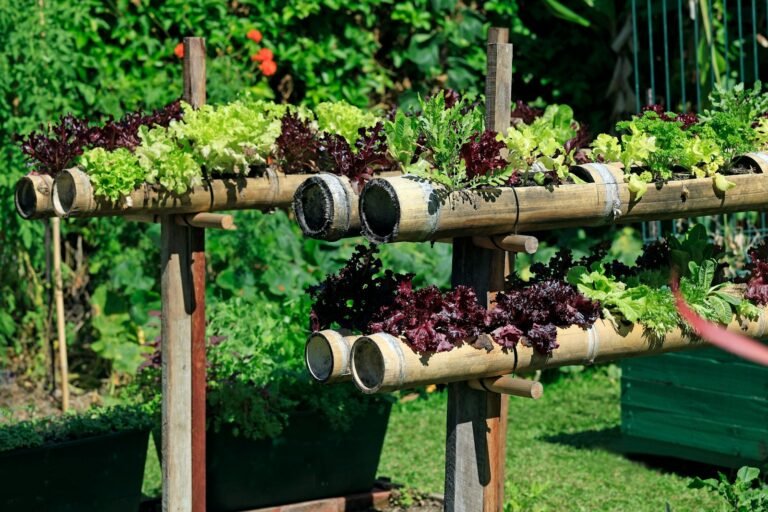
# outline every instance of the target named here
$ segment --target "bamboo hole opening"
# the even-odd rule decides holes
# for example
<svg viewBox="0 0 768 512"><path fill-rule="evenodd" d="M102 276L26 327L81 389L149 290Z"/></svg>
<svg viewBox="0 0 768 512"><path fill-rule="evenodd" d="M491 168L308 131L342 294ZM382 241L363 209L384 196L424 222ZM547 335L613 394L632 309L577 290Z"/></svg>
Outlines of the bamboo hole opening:
<svg viewBox="0 0 768 512"><path fill-rule="evenodd" d="M313 334L307 342L305 350L305 360L308 369L313 378L321 382L327 381L333 373L334 362L333 353L328 340L324 337L318 334Z"/></svg>
<svg viewBox="0 0 768 512"><path fill-rule="evenodd" d="M376 343L368 337L361 337L355 342L352 352L352 372L355 383L363 393L370 394L377 392L383 382L385 369L384 358Z"/></svg>
<svg viewBox="0 0 768 512"><path fill-rule="evenodd" d="M15 202L17 210L22 217L26 219L32 218L41 210L45 208L46 204L38 204L38 195L44 195L36 190L35 182L36 181L26 176L17 183L15 194Z"/></svg>
<svg viewBox="0 0 768 512"><path fill-rule="evenodd" d="M333 210L333 197L330 189L325 181L313 177L306 180L299 187L294 197L294 209L297 221L305 234L310 236L323 234L330 227Z"/></svg>
<svg viewBox="0 0 768 512"><path fill-rule="evenodd" d="M397 234L400 221L400 206L397 195L391 184L384 180L370 181L360 199L360 214L366 237L370 238L375 242L386 242L392 240Z"/></svg>
<svg viewBox="0 0 768 512"><path fill-rule="evenodd" d="M77 193L76 185L73 174L68 172L62 172L55 179L53 187L53 203L56 214L66 216L71 211L76 199Z"/></svg>

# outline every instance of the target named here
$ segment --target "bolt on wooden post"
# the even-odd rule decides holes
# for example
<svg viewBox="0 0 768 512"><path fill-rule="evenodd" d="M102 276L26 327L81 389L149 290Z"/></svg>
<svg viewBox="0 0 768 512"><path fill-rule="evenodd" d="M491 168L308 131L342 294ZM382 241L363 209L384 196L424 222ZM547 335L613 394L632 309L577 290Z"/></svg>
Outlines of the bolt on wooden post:
<svg viewBox="0 0 768 512"><path fill-rule="evenodd" d="M503 495L508 396L472 389L464 382L449 384L447 422L445 501L446 512L501 512L503 508ZM506 265L506 252L499 250L476 247L471 237L454 239L452 270L452 285L469 285L475 289L480 300L487 306L488 292L503 290ZM508 29L490 28L488 38L488 68L486 86L486 129L502 132L509 128L511 95L512 47L508 42Z"/></svg>
<svg viewBox="0 0 768 512"><path fill-rule="evenodd" d="M205 482L205 250L204 229L185 225L177 220L175 215L165 215L161 220L162 361L162 385L163 389L162 412L162 451L163 491L162 507L164 512L204 512L206 505ZM205 76L205 44L203 38L184 38L184 100L194 107L203 105L206 99Z"/></svg>

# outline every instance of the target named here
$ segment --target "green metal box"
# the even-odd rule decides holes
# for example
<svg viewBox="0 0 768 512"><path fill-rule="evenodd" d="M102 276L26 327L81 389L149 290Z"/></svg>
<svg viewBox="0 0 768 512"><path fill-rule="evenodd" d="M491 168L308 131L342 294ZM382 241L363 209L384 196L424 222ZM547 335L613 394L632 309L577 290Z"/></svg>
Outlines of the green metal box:
<svg viewBox="0 0 768 512"><path fill-rule="evenodd" d="M668 456L728 467L738 467L743 465L764 466L768 463L768 368L750 363L717 349L709 348L653 357L629 359L622 362L621 392L621 414L622 448L628 452Z"/></svg>

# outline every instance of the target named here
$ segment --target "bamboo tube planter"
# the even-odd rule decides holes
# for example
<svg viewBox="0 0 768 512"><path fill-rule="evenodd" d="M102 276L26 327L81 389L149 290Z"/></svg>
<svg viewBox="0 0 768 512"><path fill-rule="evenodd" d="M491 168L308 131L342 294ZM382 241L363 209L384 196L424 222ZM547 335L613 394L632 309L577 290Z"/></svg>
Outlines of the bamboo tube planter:
<svg viewBox="0 0 768 512"><path fill-rule="evenodd" d="M737 186L724 194L716 190L711 178L670 181L659 188L652 185L640 200L631 194L618 165L593 163L574 168L574 173L588 183L564 185L550 189L542 186L493 188L459 191L448 194L440 186L412 176L377 178L367 183L360 196L360 215L363 234L373 242L426 241L452 237L504 234L573 227L593 226L688 217L763 209L768 205L768 176L759 173L727 176Z"/></svg>
<svg viewBox="0 0 768 512"><path fill-rule="evenodd" d="M305 236L328 240L338 240L344 237L360 235L360 220L358 208L358 196L348 178L327 173L321 173L305 180L296 190L293 200L293 207L297 221Z"/></svg>
<svg viewBox="0 0 768 512"><path fill-rule="evenodd" d="M661 341L645 337L643 327L639 325L618 330L609 322L598 320L591 328L585 329L575 326L558 330L557 341L560 346L548 357L540 355L531 348L518 344L515 350L506 350L495 343L489 335L482 335L481 346L491 348L477 348L467 343L450 351L423 356L416 353L399 338L385 333L378 333L358 338L352 349L352 375L357 387L365 394L384 392L430 384L447 383L505 375L510 373L579 364L589 364L617 359L674 351L707 345L694 337L686 335L679 329L670 332ZM742 324L735 319L727 326L728 330L763 340L768 334L768 321L763 310L758 320Z"/></svg>
<svg viewBox="0 0 768 512"><path fill-rule="evenodd" d="M293 208L296 215L296 219L305 236L320 239L334 241L342 238L360 235L361 229L359 210L359 193L347 177L328 173L321 173L307 178L297 189L293 201ZM381 178L399 176L400 172L386 172L380 174Z"/></svg>
<svg viewBox="0 0 768 512"><path fill-rule="evenodd" d="M308 370L313 378L319 382L328 383L351 380L350 357L352 346L359 336L349 335L348 333L331 330L321 330L310 335L305 346L305 360Z"/></svg>
<svg viewBox="0 0 768 512"><path fill-rule="evenodd" d="M59 174L53 182L53 205L56 215L64 217L88 217L141 214L173 214L245 209L289 208L296 188L309 176L300 174L288 175L267 169L262 177L237 177L207 180L203 185L194 187L183 194L174 194L157 185L143 184L125 198L115 202L95 195L88 175L75 167Z"/></svg>
<svg viewBox="0 0 768 512"><path fill-rule="evenodd" d="M17 211L22 218L27 219L34 219L50 217L55 215L52 200L53 178L48 175L36 175L30 174L23 177L17 182L15 190L15 204Z"/></svg>

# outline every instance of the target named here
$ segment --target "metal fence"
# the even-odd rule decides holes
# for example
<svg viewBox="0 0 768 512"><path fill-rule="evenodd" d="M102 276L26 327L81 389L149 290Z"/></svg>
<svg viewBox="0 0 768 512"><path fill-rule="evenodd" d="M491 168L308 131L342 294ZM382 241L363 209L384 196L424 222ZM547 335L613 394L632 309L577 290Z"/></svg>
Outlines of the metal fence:
<svg viewBox="0 0 768 512"><path fill-rule="evenodd" d="M728 89L741 81L750 86L762 78L768 78L768 73L760 67L768 58L768 0L631 0L633 79L636 111L640 111L643 104L662 103L668 110L700 112L708 106L707 98L717 85ZM743 257L747 249L768 235L768 220L764 211L743 213L694 219L646 223L641 226L644 241L653 240L665 234L682 232L692 223L704 224L715 240L724 246L730 254Z"/></svg>

